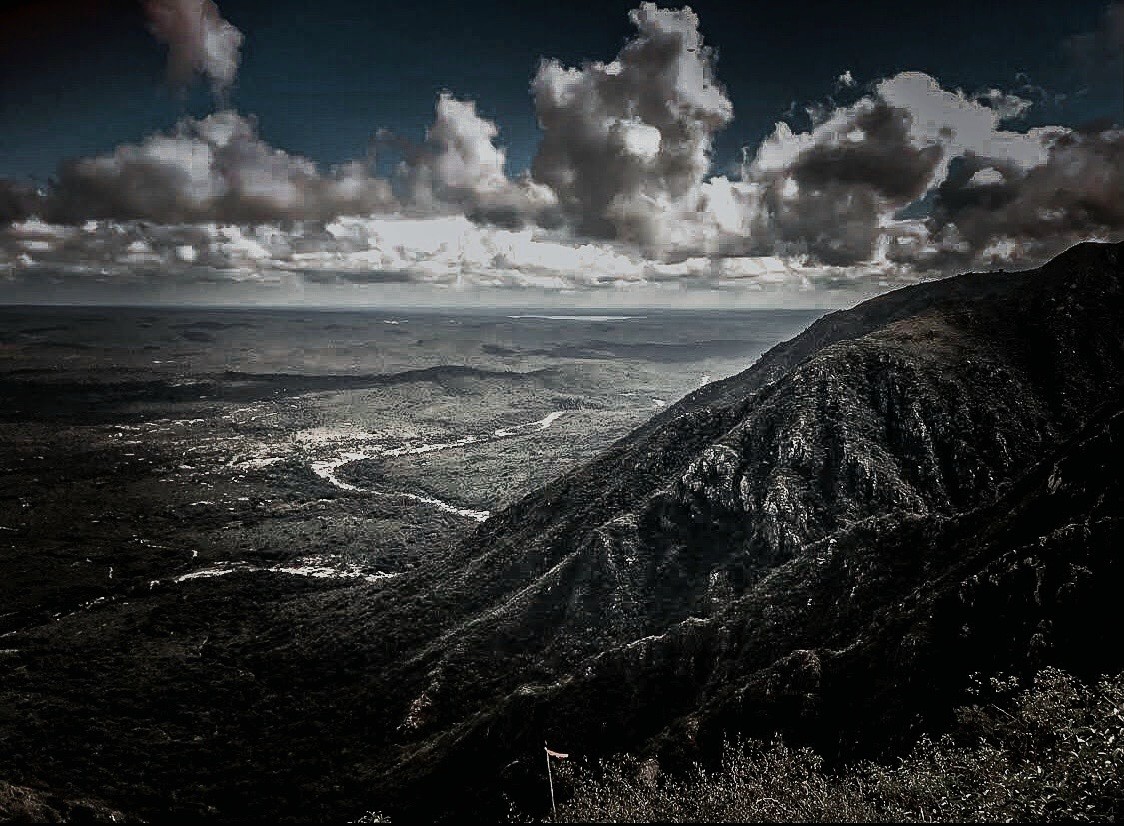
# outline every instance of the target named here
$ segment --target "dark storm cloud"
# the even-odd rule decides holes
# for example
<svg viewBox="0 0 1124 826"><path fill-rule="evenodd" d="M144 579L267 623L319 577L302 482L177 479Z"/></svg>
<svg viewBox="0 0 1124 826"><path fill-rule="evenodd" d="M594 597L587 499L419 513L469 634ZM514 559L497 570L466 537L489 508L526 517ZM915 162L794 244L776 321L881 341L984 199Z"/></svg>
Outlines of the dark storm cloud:
<svg viewBox="0 0 1124 826"><path fill-rule="evenodd" d="M828 181L809 192L803 192L791 199L775 198L774 214L776 241L775 251L788 255L809 255L816 261L833 266L846 266L872 258L879 238L878 218L882 211L879 199L872 187Z"/></svg>
<svg viewBox="0 0 1124 826"><path fill-rule="evenodd" d="M1124 130L1107 130L1098 132L1069 132L1056 137L1045 163L1025 171L1014 166L975 155L966 156L937 189L932 214L926 223L937 256L954 264L992 263L1005 259L1041 260L1076 242L1091 238L1119 238L1124 232Z"/></svg>
<svg viewBox="0 0 1124 826"><path fill-rule="evenodd" d="M1112 234L1121 230L1112 205L1121 169L1117 133L1077 135L1062 127L1042 127L1023 132L1004 131L1001 122L1020 116L1029 105L1023 98L994 89L970 95L942 88L934 79L919 73L904 73L877 84L872 95L826 114L810 133L794 134L783 123L759 149L745 176L762 187L763 225L781 254L801 254L827 265L844 266L872 261L883 248L891 262L922 268L976 263L993 254L1040 256L1042 245L1052 232L1060 246L1094 234ZM925 224L910 226L894 217L900 210L930 192L932 215Z"/></svg>
<svg viewBox="0 0 1124 826"><path fill-rule="evenodd" d="M877 101L871 108L858 110L837 127L838 141L816 144L801 154L787 172L802 189L819 190L828 185L868 188L892 205L902 205L923 195L941 157L941 149L934 145L915 148L910 141L910 113Z"/></svg>
<svg viewBox="0 0 1124 826"><path fill-rule="evenodd" d="M7 223L24 220L37 212L40 208L42 199L34 187L23 183L6 179L0 179L0 227Z"/></svg>
<svg viewBox="0 0 1124 826"><path fill-rule="evenodd" d="M914 146L910 136L911 113L878 100L856 106L824 127L820 140L798 154L793 161L768 178L768 202L778 245L788 253L800 252L828 265L844 266L871 259L881 235L879 224L884 215L917 199L927 190L943 155L938 145Z"/></svg>
<svg viewBox="0 0 1124 826"><path fill-rule="evenodd" d="M876 98L864 98L852 106L826 113L813 133L796 136L781 126L744 174L761 186L765 231L771 236L776 253L805 255L830 266L847 266L872 259L879 241L884 217L922 196L931 184L945 155L940 145L914 142L911 112Z"/></svg>

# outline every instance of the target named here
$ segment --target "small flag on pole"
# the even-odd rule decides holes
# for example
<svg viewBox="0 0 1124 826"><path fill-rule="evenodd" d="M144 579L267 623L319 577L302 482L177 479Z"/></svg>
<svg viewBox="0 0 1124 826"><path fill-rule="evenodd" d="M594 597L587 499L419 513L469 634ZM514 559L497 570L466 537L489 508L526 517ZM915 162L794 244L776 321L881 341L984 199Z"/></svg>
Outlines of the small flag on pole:
<svg viewBox="0 0 1124 826"><path fill-rule="evenodd" d="M556 816L556 808L554 791L550 761L551 756L557 759L564 759L568 757L568 753L562 753L551 750L544 740L544 749L546 753L547 760L548 778L552 806L552 810Z"/></svg>

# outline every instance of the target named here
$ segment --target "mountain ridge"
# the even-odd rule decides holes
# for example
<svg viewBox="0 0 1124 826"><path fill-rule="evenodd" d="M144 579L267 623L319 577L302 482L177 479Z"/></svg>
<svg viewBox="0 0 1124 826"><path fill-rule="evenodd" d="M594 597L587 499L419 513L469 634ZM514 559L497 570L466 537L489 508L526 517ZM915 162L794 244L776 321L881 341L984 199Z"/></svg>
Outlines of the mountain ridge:
<svg viewBox="0 0 1124 826"><path fill-rule="evenodd" d="M864 524L917 520L934 524L990 504L1081 427L1103 399L1119 397L1124 364L1120 245L1082 245L1037 271L1007 276L968 275L915 287L905 297L889 294L816 323L804 334L771 350L746 372L693 394L589 463L526 498L484 524L439 573L443 592L435 611L446 616L440 631L392 674L398 686L416 685L406 727L396 737L399 765L384 775L388 787L408 786L426 774L478 713L484 726L509 732L509 743L530 741L533 724L514 726L509 720L523 717L561 734L557 716L532 702L535 695L578 690L584 670L614 659L605 652L645 651L679 626L698 638L699 624L748 593L796 556ZM636 703L656 720L674 681L638 666L632 677L623 668L569 707L571 715L596 706L603 725ZM726 711L712 717L732 729L754 729L753 719L771 719L781 730L798 731L800 714L792 710L767 714ZM724 650L698 640L683 643L671 669L691 669ZM780 619L786 638L815 640L813 620ZM797 675L823 666L765 653L753 660L788 666ZM613 687L641 683L640 673L660 697L621 696ZM636 739L604 737L618 748L639 746Z"/></svg>

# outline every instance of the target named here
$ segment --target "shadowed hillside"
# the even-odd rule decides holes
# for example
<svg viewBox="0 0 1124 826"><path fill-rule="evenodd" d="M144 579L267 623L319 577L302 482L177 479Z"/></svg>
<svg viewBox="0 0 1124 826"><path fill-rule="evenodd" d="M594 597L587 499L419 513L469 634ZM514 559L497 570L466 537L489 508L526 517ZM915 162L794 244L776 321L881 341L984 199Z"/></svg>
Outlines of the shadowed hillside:
<svg viewBox="0 0 1124 826"><path fill-rule="evenodd" d="M1082 673L1120 667L1105 621L1120 572L1115 561L1120 493L1116 480L1124 337L1121 247L1088 243L1029 273L964 276L899 291L822 319L800 336L771 350L749 371L697 392L589 463L488 521L443 567L389 595L383 618L418 631L402 635L406 658L389 669L385 688L401 697L396 730L386 733L399 749L383 780L389 788L456 783L470 765L473 785L492 772L519 773L511 760L545 736L585 753L650 747L687 757L712 746L724 731L785 732L843 758L906 742L924 724L941 722L973 670L1034 668L1059 661ZM1072 489L1058 489L1053 463L1075 468Z"/></svg>

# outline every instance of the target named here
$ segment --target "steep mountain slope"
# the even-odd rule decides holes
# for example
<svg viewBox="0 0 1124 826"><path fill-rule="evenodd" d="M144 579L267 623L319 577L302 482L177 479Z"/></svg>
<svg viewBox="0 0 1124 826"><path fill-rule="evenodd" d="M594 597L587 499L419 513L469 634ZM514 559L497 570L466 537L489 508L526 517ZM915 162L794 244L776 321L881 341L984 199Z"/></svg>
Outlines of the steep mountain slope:
<svg viewBox="0 0 1124 826"><path fill-rule="evenodd" d="M1020 610L996 607L1024 599L1006 556L1044 536L1041 554L1088 554L1096 582L1109 564L1120 488L1110 487L1094 502L1035 498L1027 472L1080 430L1106 401L1119 400L1124 380L1124 301L1120 245L1080 245L1039 270L1021 274L970 275L900 291L820 321L797 339L775 348L748 371L690 397L589 465L569 474L489 521L446 565L387 595L374 622L412 629L396 636L406 657L389 663L379 689L399 699L395 730L383 732L398 748L376 764L384 789L416 792L415 781L474 786L510 762L547 731L589 752L638 745L658 735L673 749L689 749L697 731L786 729L848 754L856 742L878 747L904 735L917 715L940 715L975 659L993 669L1026 666L1027 644L960 657L951 618L999 645L1005 615L1029 622ZM1009 514L1044 510L1040 534ZM1001 565L1004 577L988 588L963 584L990 575L988 565ZM1032 647L1041 659L1058 648L1044 629ZM1064 528L1096 513L1104 519L1072 537ZM955 612L946 601L963 588L978 596ZM1096 633L1096 608L1083 620L1065 619L1085 633ZM1099 466L1085 468L1082 484L1094 489ZM1116 423L1095 443L1116 447ZM900 631L912 649L898 652L889 642ZM1010 526L1011 536L991 537L992 523ZM1051 575L1080 590L1065 571Z"/></svg>
<svg viewBox="0 0 1124 826"><path fill-rule="evenodd" d="M737 730L766 738L779 730L832 756L849 757L908 742L921 731L947 726L951 707L965 701L969 675L1003 672L1026 678L1045 665L1057 665L1087 677L1124 668L1124 654L1117 643L1114 602L1124 584L1119 548L1124 546L1124 477L1124 408L1124 404L1086 429L991 505L956 517L895 515L867 520L807 548L805 553L773 570L746 593L705 618L689 618L656 635L614 647L558 681L522 687L460 729L441 762L424 757L423 788L456 788L459 776L476 776L491 755L531 753L540 737L584 755L647 745L668 757L694 757L717 749L723 736ZM529 803L542 801L532 757L523 765L505 765L510 789L534 789Z"/></svg>

